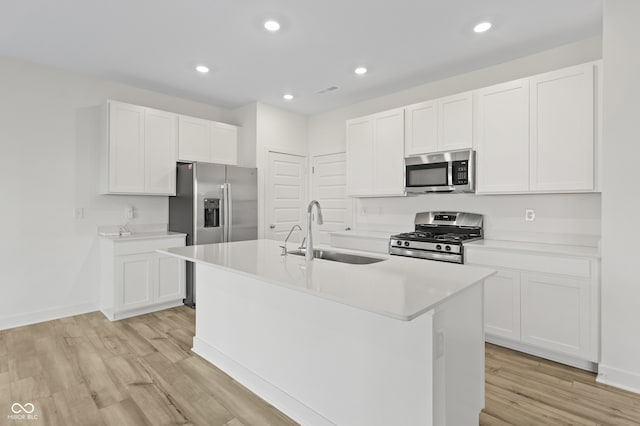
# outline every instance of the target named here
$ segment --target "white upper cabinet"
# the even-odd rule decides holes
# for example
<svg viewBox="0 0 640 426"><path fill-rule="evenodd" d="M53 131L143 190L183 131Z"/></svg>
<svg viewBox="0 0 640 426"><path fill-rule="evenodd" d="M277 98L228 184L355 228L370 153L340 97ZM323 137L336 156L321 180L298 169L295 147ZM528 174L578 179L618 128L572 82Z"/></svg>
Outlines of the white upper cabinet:
<svg viewBox="0 0 640 426"><path fill-rule="evenodd" d="M594 63L588 63L528 78L477 90L476 129L477 169L477 193L570 192L596 191L596 158L597 146L594 131L597 104L594 94Z"/></svg>
<svg viewBox="0 0 640 426"><path fill-rule="evenodd" d="M210 121L193 117L183 116L179 116L179 160L188 161L196 161L209 162L211 150L210 145Z"/></svg>
<svg viewBox="0 0 640 426"><path fill-rule="evenodd" d="M470 149L473 145L473 100L472 91L463 93L439 99L438 103L439 141L439 151L447 151L465 149Z"/></svg>
<svg viewBox="0 0 640 426"><path fill-rule="evenodd" d="M347 121L347 195L364 197L371 196L389 196L404 195L404 109L401 108Z"/></svg>
<svg viewBox="0 0 640 426"><path fill-rule="evenodd" d="M594 190L594 64L587 64L564 69L533 77L530 81L531 125L530 131L531 145L531 191L563 191L568 190L585 191Z"/></svg>
<svg viewBox="0 0 640 426"><path fill-rule="evenodd" d="M477 130L476 134L477 188L477 193L524 192L529 190L529 83L526 78L481 89L477 91Z"/></svg>
<svg viewBox="0 0 640 426"><path fill-rule="evenodd" d="M192 117L180 116L179 125L179 152L178 157L180 161L192 162L203 162L227 164L233 165L237 164L237 126Z"/></svg>
<svg viewBox="0 0 640 426"><path fill-rule="evenodd" d="M347 190L347 195L354 195L373 194L373 188L372 170L373 162L373 121L368 117L347 121L347 143L346 156L347 168L346 172Z"/></svg>
<svg viewBox="0 0 640 426"><path fill-rule="evenodd" d="M176 163L177 147L177 124L176 115L163 111L147 108L145 112L145 193L152 194L175 194Z"/></svg>
<svg viewBox="0 0 640 426"><path fill-rule="evenodd" d="M438 107L436 100L407 106L405 110L406 119L405 152L407 156L434 152L438 151Z"/></svg>
<svg viewBox="0 0 640 426"><path fill-rule="evenodd" d="M144 107L115 102L108 102L108 187L106 192L117 193L143 193L145 180L144 170L145 158L145 128L144 121L145 111Z"/></svg>
<svg viewBox="0 0 640 426"><path fill-rule="evenodd" d="M374 155L373 168L373 193L376 195L404 195L404 109L396 109L385 113L375 114L373 122L374 138L373 157Z"/></svg>
<svg viewBox="0 0 640 426"><path fill-rule="evenodd" d="M407 156L414 155L471 148L473 143L473 101L472 92L467 92L413 105L405 107L406 119L406 127L405 150Z"/></svg>
<svg viewBox="0 0 640 426"><path fill-rule="evenodd" d="M211 129L211 162L224 164L237 165L237 148L238 130L237 126L226 124L224 123L212 122Z"/></svg>
<svg viewBox="0 0 640 426"><path fill-rule="evenodd" d="M177 142L176 125L177 115L144 107L111 101L107 104L107 133L105 137L106 145L104 152L105 157L101 163L104 169L102 175L102 193L113 194L175 195L175 169Z"/></svg>

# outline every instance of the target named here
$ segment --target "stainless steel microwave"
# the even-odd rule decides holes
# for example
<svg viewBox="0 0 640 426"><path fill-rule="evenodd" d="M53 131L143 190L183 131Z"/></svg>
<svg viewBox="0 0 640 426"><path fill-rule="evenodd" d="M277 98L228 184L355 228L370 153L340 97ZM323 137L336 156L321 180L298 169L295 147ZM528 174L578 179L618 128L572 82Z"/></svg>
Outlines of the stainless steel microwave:
<svg viewBox="0 0 640 426"><path fill-rule="evenodd" d="M439 192L470 193L475 192L475 152L471 150L446 152L407 157L405 159L405 192L411 194L417 194L431 192Z"/></svg>

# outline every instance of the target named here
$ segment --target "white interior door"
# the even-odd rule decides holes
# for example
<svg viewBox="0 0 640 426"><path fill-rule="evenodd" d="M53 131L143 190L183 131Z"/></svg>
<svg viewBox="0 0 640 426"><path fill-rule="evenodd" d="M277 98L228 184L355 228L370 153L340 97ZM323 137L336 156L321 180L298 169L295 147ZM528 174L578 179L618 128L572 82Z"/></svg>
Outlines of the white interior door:
<svg viewBox="0 0 640 426"><path fill-rule="evenodd" d="M314 225L314 241L325 244L329 244L329 233L344 230L352 227L352 209L353 199L346 196L346 153L331 154L312 157L312 198L319 201L322 209L324 221L323 225Z"/></svg>
<svg viewBox="0 0 640 426"><path fill-rule="evenodd" d="M298 224L304 229L305 225L304 210L304 205L306 201L306 187L307 183L306 162L306 157L269 151L266 174L265 197L265 208L266 222L265 237L268 239L283 240L293 225ZM303 232L296 232L289 241L301 241Z"/></svg>

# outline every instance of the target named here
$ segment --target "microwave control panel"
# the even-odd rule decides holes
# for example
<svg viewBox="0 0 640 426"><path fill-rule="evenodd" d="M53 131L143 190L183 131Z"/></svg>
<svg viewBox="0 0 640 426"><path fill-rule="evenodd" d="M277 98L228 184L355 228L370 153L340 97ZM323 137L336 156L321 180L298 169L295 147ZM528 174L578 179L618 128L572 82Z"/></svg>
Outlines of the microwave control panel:
<svg viewBox="0 0 640 426"><path fill-rule="evenodd" d="M464 160L460 161L452 161L452 173L453 185L467 185L469 182L469 173L468 160Z"/></svg>

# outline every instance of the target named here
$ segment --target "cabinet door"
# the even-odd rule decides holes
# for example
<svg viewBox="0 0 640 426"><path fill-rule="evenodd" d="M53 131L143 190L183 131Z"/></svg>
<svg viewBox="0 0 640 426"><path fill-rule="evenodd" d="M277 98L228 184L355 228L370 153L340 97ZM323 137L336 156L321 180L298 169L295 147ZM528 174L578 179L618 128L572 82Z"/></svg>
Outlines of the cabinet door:
<svg viewBox="0 0 640 426"><path fill-rule="evenodd" d="M439 151L446 151L472 148L473 144L473 112L472 91L463 93L439 99L438 104L439 140Z"/></svg>
<svg viewBox="0 0 640 426"><path fill-rule="evenodd" d="M177 154L177 115L166 112L147 108L145 112L145 193L150 194L158 194L175 195L176 160Z"/></svg>
<svg viewBox="0 0 640 426"><path fill-rule="evenodd" d="M143 193L145 182L144 112L146 108L117 102L109 102L109 131L108 136L109 140L108 147L108 192L115 193Z"/></svg>
<svg viewBox="0 0 640 426"><path fill-rule="evenodd" d="M594 190L594 64L586 64L544 74L531 78L531 190L538 191Z"/></svg>
<svg viewBox="0 0 640 426"><path fill-rule="evenodd" d="M155 282L156 286L155 302L160 303L184 299L185 297L185 261L169 256L156 254L156 260L155 271L157 275Z"/></svg>
<svg viewBox="0 0 640 426"><path fill-rule="evenodd" d="M407 156L436 152L438 151L438 110L436 100L408 106L405 110L406 121L405 126L405 155Z"/></svg>
<svg viewBox="0 0 640 426"><path fill-rule="evenodd" d="M484 297L485 333L493 335L520 341L520 273L512 271L498 271L497 274L485 280L484 287Z"/></svg>
<svg viewBox="0 0 640 426"><path fill-rule="evenodd" d="M477 193L524 192L529 190L529 80L523 79L485 88L477 91L477 121L478 125L476 142L477 148Z"/></svg>
<svg viewBox="0 0 640 426"><path fill-rule="evenodd" d="M115 312L138 308L144 307L152 303L153 299L153 256L150 252L145 254L139 254L119 256L116 259L116 295Z"/></svg>
<svg viewBox="0 0 640 426"><path fill-rule="evenodd" d="M237 163L237 128L236 126L215 122L211 122L211 156L210 161L214 163L236 165Z"/></svg>
<svg viewBox="0 0 640 426"><path fill-rule="evenodd" d="M179 116L179 152L178 156L181 161L196 161L209 162L211 157L210 148L210 121L186 116Z"/></svg>
<svg viewBox="0 0 640 426"><path fill-rule="evenodd" d="M372 176L373 170L373 123L371 118L363 118L347 121L346 157L347 165L346 175L347 183L347 195L371 195L373 191L373 180Z"/></svg>
<svg viewBox="0 0 640 426"><path fill-rule="evenodd" d="M373 146L373 193L379 195L404 195L404 109L397 109L375 115L373 124L374 128Z"/></svg>
<svg viewBox="0 0 640 426"><path fill-rule="evenodd" d="M523 273L521 279L521 323L522 341L531 344L554 351L580 357L587 360L598 361L592 356L591 328L598 326L590 321L591 305L590 282L585 280L579 280L555 276Z"/></svg>

